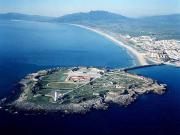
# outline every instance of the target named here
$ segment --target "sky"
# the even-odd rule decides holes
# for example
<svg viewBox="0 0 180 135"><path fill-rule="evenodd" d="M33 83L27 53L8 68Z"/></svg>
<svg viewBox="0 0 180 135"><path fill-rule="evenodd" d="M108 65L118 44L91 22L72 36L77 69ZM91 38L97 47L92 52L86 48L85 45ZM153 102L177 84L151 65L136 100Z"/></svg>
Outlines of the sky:
<svg viewBox="0 0 180 135"><path fill-rule="evenodd" d="M180 0L0 0L0 13L13 12L14 12L39 15L54 16L60 16L76 12L87 12L93 10L103 10L112 12L131 17L145 16L158 15L162 15L169 14L180 13Z"/></svg>

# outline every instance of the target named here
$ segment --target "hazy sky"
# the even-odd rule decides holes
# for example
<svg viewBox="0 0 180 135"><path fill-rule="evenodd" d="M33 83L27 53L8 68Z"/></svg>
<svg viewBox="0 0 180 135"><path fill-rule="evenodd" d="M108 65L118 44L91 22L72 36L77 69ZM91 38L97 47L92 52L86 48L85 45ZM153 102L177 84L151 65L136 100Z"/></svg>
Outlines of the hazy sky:
<svg viewBox="0 0 180 135"><path fill-rule="evenodd" d="M77 12L84 12L92 10L105 10L121 14L127 16L135 16L156 15L165 14L180 13L180 0L0 0L0 11L1 13L8 12L16 12L32 14L44 15L53 16L59 16L70 13Z"/></svg>

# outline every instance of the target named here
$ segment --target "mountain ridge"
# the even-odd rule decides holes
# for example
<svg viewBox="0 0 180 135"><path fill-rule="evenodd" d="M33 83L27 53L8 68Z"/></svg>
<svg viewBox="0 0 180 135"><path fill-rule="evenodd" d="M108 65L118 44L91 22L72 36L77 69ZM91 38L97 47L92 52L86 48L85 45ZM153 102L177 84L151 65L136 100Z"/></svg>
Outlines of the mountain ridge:
<svg viewBox="0 0 180 135"><path fill-rule="evenodd" d="M26 20L49 21L57 21L61 22L70 21L76 21L81 19L86 20L84 19L88 20L92 19L92 21L103 20L135 20L152 19L164 19L164 20L176 18L176 19L180 19L180 14L177 14L161 15L147 16L135 18L123 16L123 15L106 11L96 10L97 11L83 12L79 12L65 15L57 17L44 16L38 15L32 15L20 13L12 12L4 13L0 13L0 19L2 20L6 20L19 19Z"/></svg>
<svg viewBox="0 0 180 135"><path fill-rule="evenodd" d="M55 18L53 17L44 16L36 15L32 15L20 13L13 12L10 12L6 13L0 13L0 20L20 20L35 21L50 21L51 20Z"/></svg>
<svg viewBox="0 0 180 135"><path fill-rule="evenodd" d="M55 21L62 22L75 22L80 20L83 21L114 21L125 20L130 19L130 18L123 16L122 15L109 12L105 11L92 11L88 12L82 12L70 14L59 17L55 19Z"/></svg>

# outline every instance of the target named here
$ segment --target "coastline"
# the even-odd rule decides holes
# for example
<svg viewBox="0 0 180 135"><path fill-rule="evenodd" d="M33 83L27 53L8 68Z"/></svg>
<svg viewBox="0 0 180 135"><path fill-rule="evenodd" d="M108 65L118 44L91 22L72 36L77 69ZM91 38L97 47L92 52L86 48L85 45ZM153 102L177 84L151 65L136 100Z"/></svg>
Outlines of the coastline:
<svg viewBox="0 0 180 135"><path fill-rule="evenodd" d="M126 49L133 54L136 58L138 62L138 63L140 66L149 65L149 64L145 58L144 58L143 54L140 53L135 49L129 46L124 44L124 43L109 35L101 31L91 28L87 26L76 24L70 24L70 25L78 27L89 30L90 31L94 32L110 40L116 44L117 45Z"/></svg>

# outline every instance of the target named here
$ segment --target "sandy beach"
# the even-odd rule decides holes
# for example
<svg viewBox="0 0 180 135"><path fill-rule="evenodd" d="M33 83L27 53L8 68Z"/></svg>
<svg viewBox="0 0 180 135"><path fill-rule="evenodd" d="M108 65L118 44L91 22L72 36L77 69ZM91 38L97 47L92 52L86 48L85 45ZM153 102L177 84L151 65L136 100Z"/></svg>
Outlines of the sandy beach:
<svg viewBox="0 0 180 135"><path fill-rule="evenodd" d="M124 47L126 49L135 56L138 61L139 65L148 65L148 63L144 57L143 54L140 53L135 49L130 46L126 45L117 39L103 32L89 27L82 25L75 24L71 24L71 25L86 29L94 32L103 36L104 37L105 37L115 43L117 43L115 44L121 47Z"/></svg>

